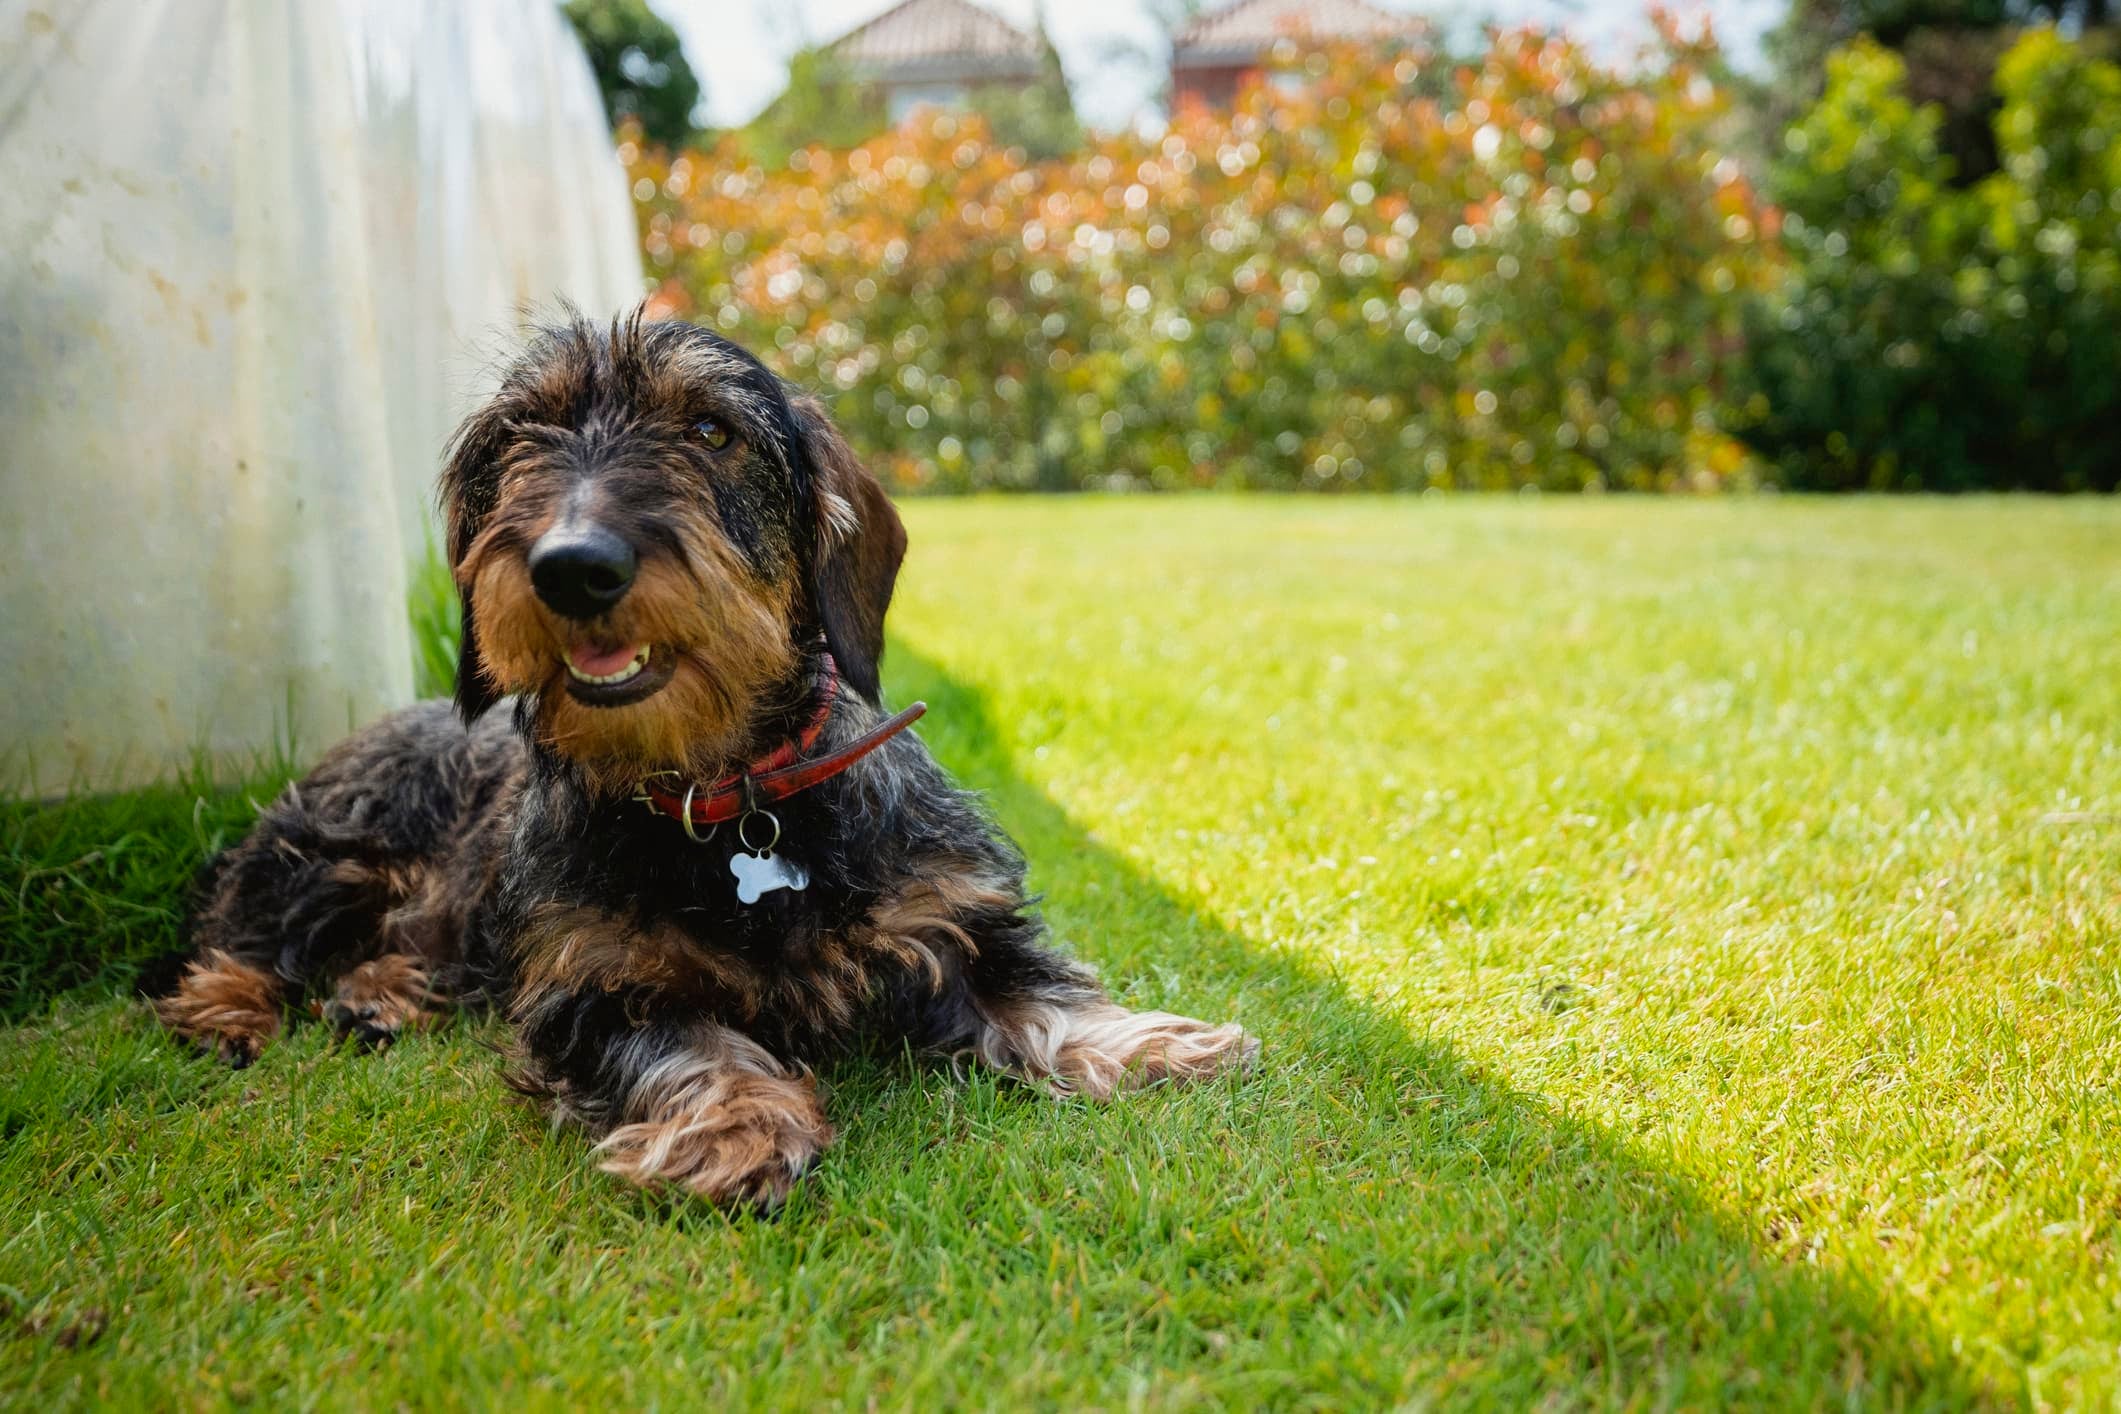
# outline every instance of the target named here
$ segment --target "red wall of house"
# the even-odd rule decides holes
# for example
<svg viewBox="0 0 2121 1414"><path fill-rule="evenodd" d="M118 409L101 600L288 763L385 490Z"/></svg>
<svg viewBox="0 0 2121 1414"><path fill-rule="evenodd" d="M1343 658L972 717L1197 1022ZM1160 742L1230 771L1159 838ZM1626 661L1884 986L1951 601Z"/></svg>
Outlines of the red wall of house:
<svg viewBox="0 0 2121 1414"><path fill-rule="evenodd" d="M1215 108L1227 108L1233 106L1240 87L1245 80L1259 72L1255 65L1233 65L1229 66L1190 68L1172 71L1173 106L1196 103Z"/></svg>

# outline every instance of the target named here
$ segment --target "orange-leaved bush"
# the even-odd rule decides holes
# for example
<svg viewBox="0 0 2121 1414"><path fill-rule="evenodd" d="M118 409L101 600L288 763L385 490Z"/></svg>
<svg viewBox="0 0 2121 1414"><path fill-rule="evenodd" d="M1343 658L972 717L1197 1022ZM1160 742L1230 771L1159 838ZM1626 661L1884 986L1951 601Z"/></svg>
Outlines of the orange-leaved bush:
<svg viewBox="0 0 2121 1414"><path fill-rule="evenodd" d="M736 141L673 156L625 142L662 307L721 329L828 396L856 443L902 488L1135 486L1657 488L1721 483L1746 465L1711 416L1737 357L1743 300L1774 277L1772 215L1717 145L1729 106L1707 43L1668 36L1659 63L1627 76L1565 40L1515 31L1438 83L1420 55L1333 51L1287 56L1300 83L1252 86L1233 111L1184 110L1162 137L1112 136L1048 163L994 143L978 119L938 113L850 151L800 150L775 171L748 160Z"/></svg>

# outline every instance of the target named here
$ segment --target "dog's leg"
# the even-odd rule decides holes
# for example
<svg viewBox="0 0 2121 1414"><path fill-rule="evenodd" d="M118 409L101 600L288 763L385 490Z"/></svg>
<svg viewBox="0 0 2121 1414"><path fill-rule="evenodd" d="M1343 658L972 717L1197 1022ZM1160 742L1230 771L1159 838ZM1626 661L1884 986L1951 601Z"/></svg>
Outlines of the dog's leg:
<svg viewBox="0 0 2121 1414"><path fill-rule="evenodd" d="M1259 1043L1234 1023L1215 1024L1160 1011L1132 1012L1112 1002L1089 970L1047 947L1042 923L1027 914L1019 882L986 863L932 863L918 872L914 882L880 903L871 915L872 927L922 945L923 955L948 949L958 962L951 970L963 987L944 1002L944 1022L936 1029L947 1045L969 1050L986 1063L1059 1091L1098 1099L1165 1081L1187 1083L1248 1066L1258 1055Z"/></svg>
<svg viewBox="0 0 2121 1414"><path fill-rule="evenodd" d="M981 998L977 1004L981 1021L972 1048L982 1061L1069 1094L1103 1100L1120 1092L1166 1082L1189 1083L1252 1065L1260 1044L1235 1023L1212 1023L1161 1011L1130 1011L1112 1002L1094 985L1078 983Z"/></svg>
<svg viewBox="0 0 2121 1414"><path fill-rule="evenodd" d="M320 1012L339 1034L367 1050L388 1047L405 1031L423 1029L439 1021L464 970L459 965L477 904L485 892L484 869L492 836L473 833L429 866L396 869L388 896L397 901L380 917L373 946L381 951L340 974Z"/></svg>
<svg viewBox="0 0 2121 1414"><path fill-rule="evenodd" d="M191 957L171 989L153 1002L157 1017L174 1034L239 1069L253 1063L283 1028L283 1013L294 979L280 969L285 919L305 894L304 882L317 868L314 858L297 843L305 819L300 789L291 786L267 812L253 834L216 857L200 890L201 905L190 920Z"/></svg>
<svg viewBox="0 0 2121 1414"><path fill-rule="evenodd" d="M549 991L519 1010L522 1063L511 1080L518 1088L548 1101L558 1118L580 1123L594 1135L601 1168L637 1184L678 1188L730 1206L777 1207L834 1137L811 1080L736 1030L702 1019L631 1022L624 1002L608 993L579 997Z"/></svg>
<svg viewBox="0 0 2121 1414"><path fill-rule="evenodd" d="M355 966L336 981L332 998L322 1007L322 1014L339 1033L364 1048L378 1049L389 1046L403 1031L419 1029L434 1022L439 998L429 972L415 957L396 951Z"/></svg>
<svg viewBox="0 0 2121 1414"><path fill-rule="evenodd" d="M830 1142L832 1134L810 1077L797 1075L748 1038L710 1023L697 1026L681 1040L640 1037L619 1061L626 1078L621 1122L597 1143L601 1168L640 1184L668 1184L725 1203L777 1206Z"/></svg>
<svg viewBox="0 0 2121 1414"><path fill-rule="evenodd" d="M251 833L217 857L199 892L188 928L193 957L155 1010L176 1034L238 1065L250 1063L282 1028L285 1003L337 982L326 1013L341 1029L374 1044L424 1017L444 987L464 974L466 920L490 891L492 870L522 763L510 737L490 731L480 740L468 735L443 704L423 704L394 715L339 744L310 774L266 806Z"/></svg>
<svg viewBox="0 0 2121 1414"><path fill-rule="evenodd" d="M291 790L252 834L224 857L193 927L195 954L170 993L155 1002L157 1016L175 1033L240 1068L255 1060L282 1029L284 1006L311 986L339 976L338 994L323 1012L341 1030L374 1044L423 1013L433 999L425 963L404 955L403 939L387 925L395 905L415 891L426 870L349 856L331 857L317 848L315 831L301 830L300 795Z"/></svg>
<svg viewBox="0 0 2121 1414"><path fill-rule="evenodd" d="M240 1069L254 1061L281 1029L284 982L270 970L220 948L208 947L194 955L171 992L156 999L154 1006L158 1018L171 1032Z"/></svg>

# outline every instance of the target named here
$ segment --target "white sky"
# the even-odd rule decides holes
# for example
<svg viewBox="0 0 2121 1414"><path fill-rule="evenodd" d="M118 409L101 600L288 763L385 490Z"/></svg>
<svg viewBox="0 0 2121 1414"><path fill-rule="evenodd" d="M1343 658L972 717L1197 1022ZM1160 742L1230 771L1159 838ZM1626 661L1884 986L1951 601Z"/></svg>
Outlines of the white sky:
<svg viewBox="0 0 2121 1414"><path fill-rule="evenodd" d="M832 39L888 8L894 0L656 0L656 7L680 31L689 58L706 88L709 122L730 126L748 120L781 90L787 56L802 45ZM1153 67L1121 57L1124 50L1155 50L1161 39L1141 0L1047 0L1046 21L1067 72L1078 111L1089 123L1108 128L1125 126L1144 111L1161 78ZM1617 56L1649 33L1646 0L1439 0L1433 4L1376 0L1388 8L1429 16L1456 34L1476 34L1484 19L1512 23L1530 20L1567 26ZM1757 57L1759 36L1780 19L1786 0L1678 0L1672 7L1684 16L1709 13L1732 57L1746 63ZM982 0L994 11L1028 27L1036 0Z"/></svg>

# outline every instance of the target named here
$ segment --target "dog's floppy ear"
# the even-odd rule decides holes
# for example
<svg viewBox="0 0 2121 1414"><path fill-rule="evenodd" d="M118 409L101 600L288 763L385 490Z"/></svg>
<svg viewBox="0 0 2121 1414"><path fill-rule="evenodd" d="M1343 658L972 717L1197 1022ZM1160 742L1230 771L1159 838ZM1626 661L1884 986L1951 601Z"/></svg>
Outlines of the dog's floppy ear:
<svg viewBox="0 0 2121 1414"><path fill-rule="evenodd" d="M902 522L880 483L863 467L818 400L807 395L791 395L790 403L815 478L813 488L817 522L813 596L830 649L844 681L873 703L880 701L879 669L884 647L884 623L907 542Z"/></svg>
<svg viewBox="0 0 2121 1414"><path fill-rule="evenodd" d="M449 568L459 596L461 616L454 699L459 716L469 725L497 701L499 694L483 670L477 644L477 627L469 588L458 575L464 559L496 497L494 463L507 444L507 422L498 409L490 405L465 418L452 439L438 487Z"/></svg>

